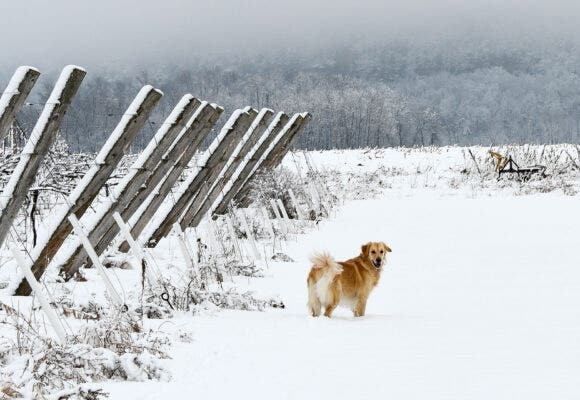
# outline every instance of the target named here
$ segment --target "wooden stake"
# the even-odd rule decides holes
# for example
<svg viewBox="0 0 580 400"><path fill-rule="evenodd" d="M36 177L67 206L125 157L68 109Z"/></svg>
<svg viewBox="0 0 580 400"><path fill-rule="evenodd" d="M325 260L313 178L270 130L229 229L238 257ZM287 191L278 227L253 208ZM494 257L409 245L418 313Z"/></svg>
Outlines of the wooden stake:
<svg viewBox="0 0 580 400"><path fill-rule="evenodd" d="M217 180L210 190L209 186L204 185L196 195L194 200L182 217L182 225L192 227L198 226L199 223L206 214L230 180L239 166L244 160L246 156L252 149L267 127L273 115L273 111L266 109L262 109L234 151L227 164L217 175Z"/></svg>
<svg viewBox="0 0 580 400"><path fill-rule="evenodd" d="M137 238L143 231L151 219L158 210L165 199L189 163L203 141L207 136L223 111L223 107L208 105L203 108L198 118L192 120L190 128L192 134L196 135L195 140L191 141L189 145L156 188L150 197L145 200L146 205L143 211L141 212L132 228L131 234ZM122 244L119 249L126 252L129 249Z"/></svg>
<svg viewBox="0 0 580 400"><path fill-rule="evenodd" d="M0 245L3 243L14 220L28 193L29 188L35 179L42 160L56 137L61 122L86 73L83 69L75 66L67 66L63 70L34 128L26 145L23 150L19 161L3 191L0 218Z"/></svg>
<svg viewBox="0 0 580 400"><path fill-rule="evenodd" d="M0 99L0 141L4 140L8 134L18 112L21 108L37 80L40 75L39 71L32 67L22 66L17 68Z"/></svg>
<svg viewBox="0 0 580 400"><path fill-rule="evenodd" d="M94 165L89 169L68 197L66 205L52 215L46 241L40 244L33 249L31 254L33 259L31 269L37 280L41 277L52 259L72 230L72 226L66 217L73 213L77 218L81 218L119 163L132 142L162 95L159 91L150 86L144 86L125 112L119 123L108 139L106 143L97 155ZM32 292L26 280L22 280L15 293L17 295L28 295Z"/></svg>
<svg viewBox="0 0 580 400"><path fill-rule="evenodd" d="M217 205L212 212L217 215L222 215L226 213L234 197L247 180L252 174L264 154L269 148L271 144L278 136L282 131L289 128L289 117L281 111L275 117L266 131L262 136L250 156L241 169L232 179L230 185L224 189L224 194L217 201ZM294 120L299 116L295 115Z"/></svg>
<svg viewBox="0 0 580 400"><path fill-rule="evenodd" d="M181 124L188 120L192 115L199 103L192 95L185 95L180 101L133 164L131 169L119 184L113 200L98 210L98 215L91 227L88 236L91 243L94 247L96 254L100 255L115 237L104 236L109 230L113 230L117 235L118 229L113 218L113 212L123 210L142 186L182 128ZM86 259L87 255L81 246L77 246L67 257L60 270L69 278L74 274L83 263L90 265L91 258Z"/></svg>

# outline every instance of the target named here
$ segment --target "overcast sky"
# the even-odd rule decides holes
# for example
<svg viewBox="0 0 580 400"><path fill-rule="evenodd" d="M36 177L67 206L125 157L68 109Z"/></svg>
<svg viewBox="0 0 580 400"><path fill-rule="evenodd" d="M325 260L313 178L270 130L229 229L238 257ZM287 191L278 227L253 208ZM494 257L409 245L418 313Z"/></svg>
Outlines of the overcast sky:
<svg viewBox="0 0 580 400"><path fill-rule="evenodd" d="M463 35L470 32L499 32L503 34L546 35L556 33L566 37L576 36L580 29L580 1L560 0L510 0L408 0L404 1L306 0L187 1L176 0L0 0L0 48L3 67L28 64L44 68L55 68L70 63L91 67L115 64L143 66L151 62L168 62L213 54L262 52L272 48L296 50L305 44L310 48L340 45L352 45L369 40L386 41L395 37L421 38Z"/></svg>

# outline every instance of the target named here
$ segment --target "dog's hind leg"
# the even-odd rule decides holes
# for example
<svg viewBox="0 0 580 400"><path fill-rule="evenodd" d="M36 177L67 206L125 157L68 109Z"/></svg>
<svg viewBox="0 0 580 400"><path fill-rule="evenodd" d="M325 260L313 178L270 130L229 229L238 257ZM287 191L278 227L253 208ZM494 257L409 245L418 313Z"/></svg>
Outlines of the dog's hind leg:
<svg viewBox="0 0 580 400"><path fill-rule="evenodd" d="M320 316L321 312L321 308L322 306L320 301L317 295L315 287L315 284L311 284L309 281L308 288L308 306L310 310L313 317L317 317Z"/></svg>

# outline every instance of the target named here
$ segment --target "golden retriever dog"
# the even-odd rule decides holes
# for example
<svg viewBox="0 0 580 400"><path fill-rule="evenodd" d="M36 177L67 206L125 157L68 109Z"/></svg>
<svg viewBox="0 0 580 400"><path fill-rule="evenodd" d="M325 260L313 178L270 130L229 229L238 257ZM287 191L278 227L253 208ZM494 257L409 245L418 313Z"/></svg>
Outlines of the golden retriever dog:
<svg viewBox="0 0 580 400"><path fill-rule="evenodd" d="M337 262L327 253L314 254L310 259L313 265L311 269L307 280L308 290L308 305L313 317L319 317L322 307L326 308L323 315L330 318L334 309L340 304L351 308L355 317L364 316L368 297L373 289L378 284L382 268L386 261L386 254L392 251L384 242L370 242L362 245L360 254L356 257L343 262Z"/></svg>

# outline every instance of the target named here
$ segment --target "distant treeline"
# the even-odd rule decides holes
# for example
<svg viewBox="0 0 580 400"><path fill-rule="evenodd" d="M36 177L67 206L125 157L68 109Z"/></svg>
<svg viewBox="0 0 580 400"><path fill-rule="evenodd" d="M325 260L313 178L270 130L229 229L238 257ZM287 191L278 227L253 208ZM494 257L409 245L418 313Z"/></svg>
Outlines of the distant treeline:
<svg viewBox="0 0 580 400"><path fill-rule="evenodd" d="M357 48L337 48L303 54L286 54L279 52L249 59L224 57L179 64L120 70L112 68L90 71L67 115L62 133L72 150L96 151L112 130L125 109L142 85L148 83L163 90L165 95L142 135L137 140L134 150L141 148L183 94L189 92L202 99L218 103L226 108L223 118L236 108L247 105L283 110L289 113L306 110L313 114L313 119L298 143L299 147L313 149L348 148L373 146L417 146L422 145L580 142L580 45L557 40L541 42L507 42L464 39L435 43L400 42ZM29 131L55 79L45 79L33 96L32 103L19 116L20 123ZM11 71L2 71L5 83Z"/></svg>

